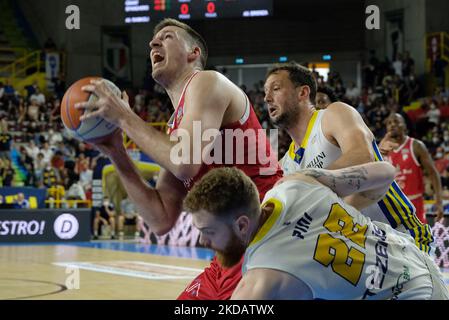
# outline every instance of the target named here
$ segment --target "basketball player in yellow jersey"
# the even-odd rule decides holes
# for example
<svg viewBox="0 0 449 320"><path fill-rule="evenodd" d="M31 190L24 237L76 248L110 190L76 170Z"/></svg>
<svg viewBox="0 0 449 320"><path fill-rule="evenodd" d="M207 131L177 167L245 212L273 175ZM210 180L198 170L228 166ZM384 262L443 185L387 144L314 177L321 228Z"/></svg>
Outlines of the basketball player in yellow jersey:
<svg viewBox="0 0 449 320"><path fill-rule="evenodd" d="M242 267L243 276L232 296L233 299L310 299L424 300L448 300L449 293L439 269L428 254L419 250L410 236L392 229L389 225L370 220L340 198L349 194L367 204L382 198L393 180L395 172L393 165L383 161L363 164L338 170L308 169L284 178L268 191L260 207L256 186L243 172L235 168L222 168L211 171L202 178L189 193L184 202L185 209L192 213L193 224L201 231L200 239L203 244L216 250L231 249L235 252L244 252L244 261Z"/></svg>
<svg viewBox="0 0 449 320"><path fill-rule="evenodd" d="M317 111L314 106L317 89L316 81L309 70L295 63L276 65L268 74L265 84L265 100L268 106L269 115L274 124L287 130L293 141L289 149L282 159L281 164L285 175L291 175L304 168L315 168L338 169L382 159L373 135L356 110L349 105L339 102L332 103L324 110ZM422 224L416 216L414 207L395 182L393 182L386 196L377 203L362 210L363 214L376 221L388 223L394 228L404 232L408 231L412 236L420 249L426 252L430 252L430 245L433 239L429 226ZM350 196L345 199L348 203L359 207Z"/></svg>

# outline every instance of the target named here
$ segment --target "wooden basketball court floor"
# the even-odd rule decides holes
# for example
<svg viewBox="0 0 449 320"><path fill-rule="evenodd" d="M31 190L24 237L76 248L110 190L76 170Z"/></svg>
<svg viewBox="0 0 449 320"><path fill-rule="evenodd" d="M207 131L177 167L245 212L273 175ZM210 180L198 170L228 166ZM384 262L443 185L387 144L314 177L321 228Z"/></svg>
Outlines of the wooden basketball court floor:
<svg viewBox="0 0 449 320"><path fill-rule="evenodd" d="M208 265L213 255L212 251L200 248L186 248L114 242L106 243L92 243L83 243L52 245L48 244L29 245L0 245L0 299L41 299L75 300L82 299L92 300L115 299L131 299L135 300L150 299L175 299L195 277Z"/></svg>
<svg viewBox="0 0 449 320"><path fill-rule="evenodd" d="M0 300L30 299L49 300L55 299L60 300L112 300L119 299L146 300L175 299L190 282L198 274L208 265L213 256L213 252L208 249L175 247L118 242L85 242L87 243L57 244L31 244L0 245ZM444 269L443 273L449 286L449 269Z"/></svg>

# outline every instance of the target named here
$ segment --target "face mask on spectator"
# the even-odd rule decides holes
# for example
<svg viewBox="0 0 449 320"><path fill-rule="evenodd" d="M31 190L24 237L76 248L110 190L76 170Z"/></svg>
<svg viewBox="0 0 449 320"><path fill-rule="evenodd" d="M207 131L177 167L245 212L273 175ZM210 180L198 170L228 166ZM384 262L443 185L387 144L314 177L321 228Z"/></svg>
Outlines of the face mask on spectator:
<svg viewBox="0 0 449 320"><path fill-rule="evenodd" d="M437 152L435 157L437 158L435 159L441 159L443 157L443 153L441 152Z"/></svg>
<svg viewBox="0 0 449 320"><path fill-rule="evenodd" d="M439 141L438 137L434 137L433 136L432 141L434 144L438 144L439 142Z"/></svg>

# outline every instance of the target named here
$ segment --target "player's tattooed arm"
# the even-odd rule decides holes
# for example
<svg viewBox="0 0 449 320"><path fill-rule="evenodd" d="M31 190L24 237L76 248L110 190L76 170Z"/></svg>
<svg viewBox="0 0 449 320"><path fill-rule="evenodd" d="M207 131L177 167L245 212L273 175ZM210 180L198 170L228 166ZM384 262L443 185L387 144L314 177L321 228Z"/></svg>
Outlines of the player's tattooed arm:
<svg viewBox="0 0 449 320"><path fill-rule="evenodd" d="M372 162L360 165L337 170L313 169L307 169L300 172L302 174L309 177L312 177L322 184L330 188L347 202L358 209L362 209L382 199L393 181L395 174L395 170L393 166L387 162Z"/></svg>
<svg viewBox="0 0 449 320"><path fill-rule="evenodd" d="M321 183L327 186L338 193L337 191L342 191L341 189L347 190L345 189L351 190L351 193L359 191L363 184L367 182L368 176L368 172L365 167L361 166L356 167L352 167L338 170L329 170L313 168L306 169L300 172L306 176L313 177Z"/></svg>
<svg viewBox="0 0 449 320"><path fill-rule="evenodd" d="M336 170L331 170L315 168L309 168L301 171L294 175L285 177L279 182L298 179L310 183L319 183L328 187L339 196L345 199L345 201L359 209L361 209L378 201L384 196L394 179L395 174L395 170L393 166L387 162L373 162Z"/></svg>

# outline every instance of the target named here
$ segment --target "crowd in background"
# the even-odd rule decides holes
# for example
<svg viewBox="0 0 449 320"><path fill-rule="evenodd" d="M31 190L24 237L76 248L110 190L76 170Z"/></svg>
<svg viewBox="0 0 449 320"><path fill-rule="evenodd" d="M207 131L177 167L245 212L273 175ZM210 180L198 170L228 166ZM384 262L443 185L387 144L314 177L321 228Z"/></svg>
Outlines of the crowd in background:
<svg viewBox="0 0 449 320"><path fill-rule="evenodd" d="M2 186L22 185L47 188L61 186L64 199L90 200L92 192L92 173L99 155L90 145L78 141L70 136L63 127L60 117L60 102L66 87L59 81L55 86L56 90L54 94L44 95L35 84L28 87L26 95L21 95L8 83L0 83L0 180ZM423 112L412 120L406 115L410 135L423 140L435 160L437 168L441 175L446 197L449 198L449 124L441 110L448 106L449 89L438 86L432 97L424 97L424 81L416 77L414 61L407 52L397 55L395 61L381 61L375 56L375 52L371 51L367 64L363 68L363 88L358 88L354 82L345 83L338 72L330 72L325 80L323 76L315 72L316 79L320 90L327 90L333 93L338 100L348 103L357 109L379 141L385 134L384 120L391 112L403 112L403 107L420 100ZM152 90L139 90L130 94L130 103L136 113L147 122L163 124L169 120L173 109L168 98L160 87L156 84ZM241 87L247 94L264 129L273 128L264 103L263 79L250 88ZM290 140L286 132L280 131L278 154L282 156L287 150ZM54 196L49 192L48 197Z"/></svg>

